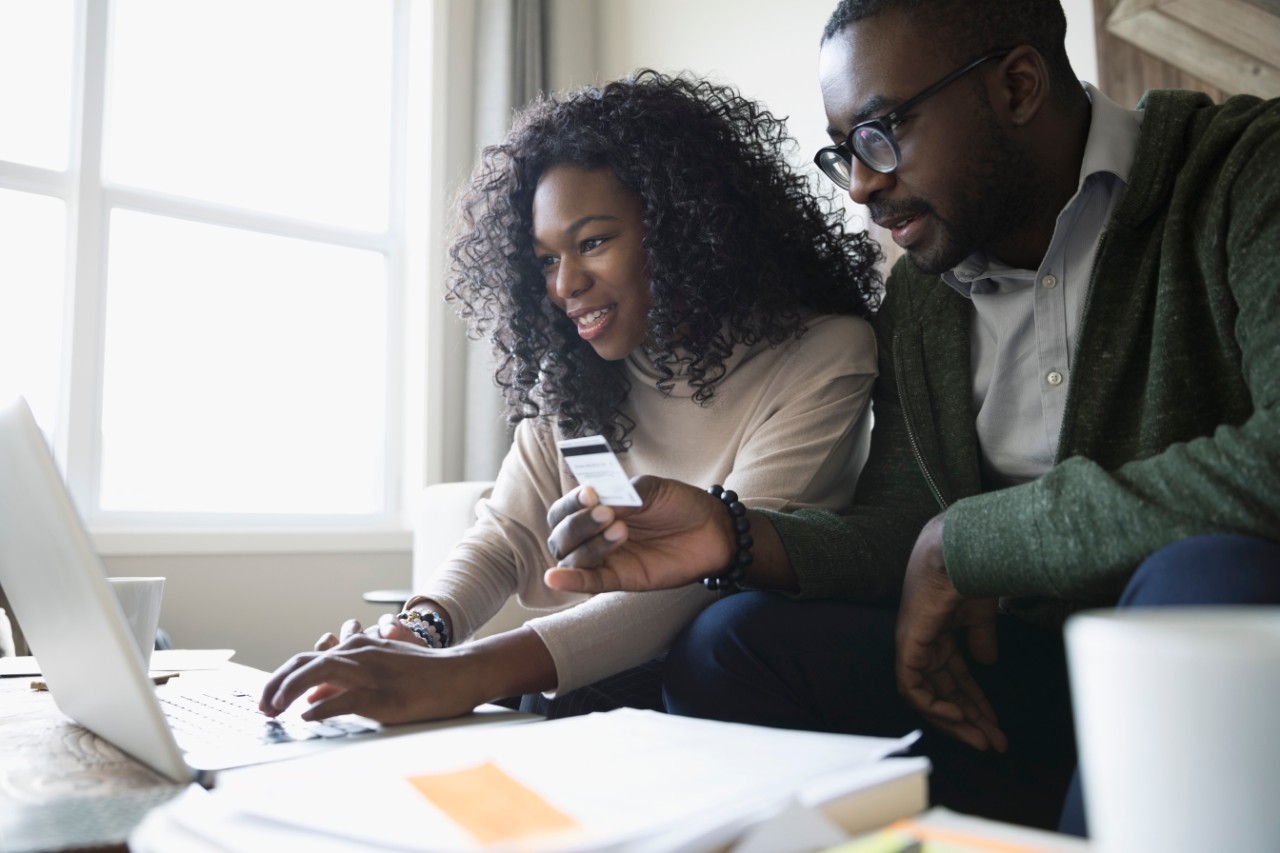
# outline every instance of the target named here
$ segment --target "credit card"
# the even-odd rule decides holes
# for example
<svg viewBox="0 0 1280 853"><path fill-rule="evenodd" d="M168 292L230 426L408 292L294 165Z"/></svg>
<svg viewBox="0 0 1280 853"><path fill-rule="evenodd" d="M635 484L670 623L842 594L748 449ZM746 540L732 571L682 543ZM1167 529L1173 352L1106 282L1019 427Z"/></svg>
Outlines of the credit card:
<svg viewBox="0 0 1280 853"><path fill-rule="evenodd" d="M596 435L563 440L557 443L563 457L570 470L581 485L588 485L595 489L603 504L613 506L642 506L642 500L631 484L630 479L603 436Z"/></svg>

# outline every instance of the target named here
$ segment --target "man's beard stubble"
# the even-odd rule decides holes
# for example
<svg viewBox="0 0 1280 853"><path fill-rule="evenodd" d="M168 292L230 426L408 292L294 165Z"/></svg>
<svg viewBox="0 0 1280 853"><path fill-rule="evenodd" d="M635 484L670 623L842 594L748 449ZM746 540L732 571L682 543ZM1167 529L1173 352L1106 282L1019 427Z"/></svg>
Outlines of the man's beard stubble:
<svg viewBox="0 0 1280 853"><path fill-rule="evenodd" d="M973 150L980 153L956 188L957 203L954 212L945 217L924 199L913 199L901 205L901 209L931 216L937 224L937 237L932 246L907 251L908 257L921 272L938 275L952 269L975 252L983 251L1029 223L1039 192L1036 182L1030 179L1036 174L1026 153L992 121L985 124L982 138L972 140Z"/></svg>

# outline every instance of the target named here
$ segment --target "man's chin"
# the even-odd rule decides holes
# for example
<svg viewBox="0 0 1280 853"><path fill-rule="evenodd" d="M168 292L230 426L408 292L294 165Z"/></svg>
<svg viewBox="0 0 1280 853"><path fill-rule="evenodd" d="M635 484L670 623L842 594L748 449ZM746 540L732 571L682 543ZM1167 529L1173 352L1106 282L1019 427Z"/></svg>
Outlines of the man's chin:
<svg viewBox="0 0 1280 853"><path fill-rule="evenodd" d="M958 261L954 263L945 263L935 254L919 250L906 250L905 255L920 272L933 275L940 275L953 268Z"/></svg>
<svg viewBox="0 0 1280 853"><path fill-rule="evenodd" d="M962 262L971 252L958 247L955 242L948 240L939 245L924 245L918 244L909 248L905 249L905 253L915 267L923 273L934 275L940 275L952 269Z"/></svg>

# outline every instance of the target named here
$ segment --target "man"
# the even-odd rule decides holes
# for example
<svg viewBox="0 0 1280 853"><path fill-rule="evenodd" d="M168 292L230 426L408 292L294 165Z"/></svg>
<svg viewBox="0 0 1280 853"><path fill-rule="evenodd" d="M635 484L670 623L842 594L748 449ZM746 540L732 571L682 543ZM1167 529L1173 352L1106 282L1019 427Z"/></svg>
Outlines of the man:
<svg viewBox="0 0 1280 853"><path fill-rule="evenodd" d="M834 143L815 159L908 252L891 274L876 323L880 363L871 454L848 514L747 512L752 544L739 543L720 499L671 480L640 479L646 506L639 512L596 506L592 493L570 494L554 507L551 551L563 558L546 582L563 590L647 589L684 584L750 554L743 584L762 591L730 596L705 611L669 653L665 700L674 712L775 725L890 735L924 724L936 801L963 810L1039 825L1055 825L1075 762L1060 624L1069 612L1089 606L1280 602L1280 102L1235 97L1219 107L1190 92L1152 92L1131 112L1077 81L1064 51L1065 18L1056 0L843 0L825 30L820 57L821 90ZM1062 828L1084 833L1078 791L1062 814Z"/></svg>

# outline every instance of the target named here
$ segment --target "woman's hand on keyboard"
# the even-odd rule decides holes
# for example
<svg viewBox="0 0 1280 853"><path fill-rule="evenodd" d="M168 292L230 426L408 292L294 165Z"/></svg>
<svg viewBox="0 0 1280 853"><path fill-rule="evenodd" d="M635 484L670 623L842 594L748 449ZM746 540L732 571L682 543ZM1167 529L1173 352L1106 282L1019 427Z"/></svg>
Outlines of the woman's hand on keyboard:
<svg viewBox="0 0 1280 853"><path fill-rule="evenodd" d="M479 696L475 670L456 649L431 650L409 631L409 640L386 639L358 629L325 650L296 654L274 672L264 687L258 706L263 713L275 717L304 695L310 706L300 714L306 720L322 719L348 713L360 714L386 724L446 718L466 714L487 699Z"/></svg>
<svg viewBox="0 0 1280 853"><path fill-rule="evenodd" d="M316 652L326 651L335 647L355 634L364 633L370 636L425 645L416 634L399 622L394 614L381 615L377 624L365 629L357 619L346 620L342 625L338 635L327 632L318 639L313 647Z"/></svg>
<svg viewBox="0 0 1280 853"><path fill-rule="evenodd" d="M309 707L301 714L306 721L353 713L388 724L441 719L467 714L479 705L505 697L554 689L558 685L554 661L542 639L527 625L506 632L442 649L428 649L415 635L410 643L355 629L344 639L327 649L296 654L275 671L265 685L258 705L264 714L275 717L304 695Z"/></svg>

